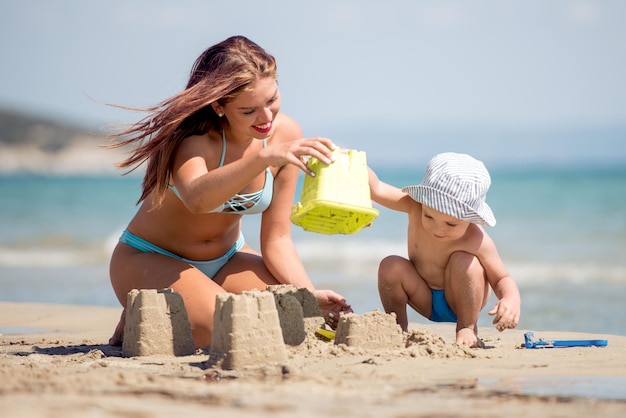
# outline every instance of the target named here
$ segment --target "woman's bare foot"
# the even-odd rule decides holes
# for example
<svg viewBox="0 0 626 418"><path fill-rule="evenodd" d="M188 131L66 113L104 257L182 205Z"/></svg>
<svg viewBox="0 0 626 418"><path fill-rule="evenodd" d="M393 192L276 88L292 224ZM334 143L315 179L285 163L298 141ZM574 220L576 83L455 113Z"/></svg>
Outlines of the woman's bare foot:
<svg viewBox="0 0 626 418"><path fill-rule="evenodd" d="M471 348L485 348L484 344L477 336L477 330L476 332L477 326L473 329L467 327L463 327L465 328L458 329L456 333L456 343L458 344L467 346Z"/></svg>
<svg viewBox="0 0 626 418"><path fill-rule="evenodd" d="M114 346L122 346L124 333L125 319L125 308L122 312L120 319L113 334L109 340L109 345Z"/></svg>

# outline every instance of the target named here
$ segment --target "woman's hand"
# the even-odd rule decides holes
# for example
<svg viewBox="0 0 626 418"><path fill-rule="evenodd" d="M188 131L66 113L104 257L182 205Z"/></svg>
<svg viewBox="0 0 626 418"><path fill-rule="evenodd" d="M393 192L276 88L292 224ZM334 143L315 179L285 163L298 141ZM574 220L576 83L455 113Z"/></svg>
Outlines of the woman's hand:
<svg viewBox="0 0 626 418"><path fill-rule="evenodd" d="M269 160L269 165L279 167L288 164L293 164L309 175L313 174L308 167L307 162L308 158L313 157L327 164L331 164L334 160L332 152L336 147L330 139L321 137L313 138L302 138L291 141L284 142L264 148L261 152L263 157Z"/></svg>
<svg viewBox="0 0 626 418"><path fill-rule="evenodd" d="M349 313L353 312L352 308L346 301L344 297L330 290L315 290L313 293L317 300L318 304L326 323L334 330L337 326L340 312Z"/></svg>

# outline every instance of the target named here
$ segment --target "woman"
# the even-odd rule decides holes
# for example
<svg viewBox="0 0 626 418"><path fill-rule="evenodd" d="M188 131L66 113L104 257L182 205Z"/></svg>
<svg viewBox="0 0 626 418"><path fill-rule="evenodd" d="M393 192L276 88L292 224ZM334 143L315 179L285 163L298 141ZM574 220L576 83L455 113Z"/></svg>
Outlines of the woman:
<svg viewBox="0 0 626 418"><path fill-rule="evenodd" d="M313 292L327 322L333 327L341 311L352 312L344 298L331 290L316 290L304 269L291 238L290 215L299 169L311 175L305 163L306 157L315 157L330 164L334 144L327 138L302 138L301 128L294 120L279 112L281 104L275 58L245 37L235 36L207 49L195 62L186 89L147 111L149 116L113 136L126 138L113 146L135 145L135 150L119 167L134 168L147 161L139 209L122 235L113 253L110 265L111 282L118 299L125 308L129 290L171 288L183 296L196 347L208 347L211 342L216 294L224 292L239 293L246 290L263 289L270 284L290 284L308 289ZM261 256L247 245L241 232L242 215L261 212L260 244ZM124 313L109 343L120 346L123 338Z"/></svg>

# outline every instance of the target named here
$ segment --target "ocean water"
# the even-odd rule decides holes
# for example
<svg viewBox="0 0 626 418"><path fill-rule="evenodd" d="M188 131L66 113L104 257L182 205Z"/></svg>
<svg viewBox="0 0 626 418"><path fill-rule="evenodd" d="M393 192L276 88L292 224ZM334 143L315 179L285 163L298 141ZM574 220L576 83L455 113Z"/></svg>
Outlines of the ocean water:
<svg viewBox="0 0 626 418"><path fill-rule="evenodd" d="M519 328L537 331L590 332L626 335L626 171L626 167L585 167L573 166L556 168L492 168L492 186L487 199L498 220L496 227L486 229L498 246L500 254L520 288L522 296L522 316ZM108 259L120 233L135 212L135 204L140 192L141 177L115 175L51 177L19 174L0 176L0 301L8 301L119 306L110 286L108 275ZM319 235L293 227L294 239L304 262L317 288L330 288L344 295L358 313L382 308L377 293L376 278L378 261L388 254L406 255L406 215L376 206L381 213L371 226L353 235ZM418 182L423 174L414 168L375 168L382 180L400 187ZM259 215L244 217L244 233L251 246L258 248ZM496 302L493 296L478 322L480 326L490 326L489 308ZM429 322L411 311L410 321L420 323Z"/></svg>

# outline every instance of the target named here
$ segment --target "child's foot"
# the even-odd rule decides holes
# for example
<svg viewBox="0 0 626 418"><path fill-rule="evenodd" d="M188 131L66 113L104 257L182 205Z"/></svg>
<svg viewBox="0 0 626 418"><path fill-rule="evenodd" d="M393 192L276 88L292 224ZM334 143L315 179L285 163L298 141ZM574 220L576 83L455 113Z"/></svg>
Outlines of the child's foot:
<svg viewBox="0 0 626 418"><path fill-rule="evenodd" d="M120 319L113 334L109 340L109 345L114 346L122 346L123 342L124 329L125 323L125 308L122 312Z"/></svg>
<svg viewBox="0 0 626 418"><path fill-rule="evenodd" d="M474 329L468 328L462 328L456 331L456 343L460 345L464 345L473 348L484 348L485 346L483 342L477 337L477 333Z"/></svg>

